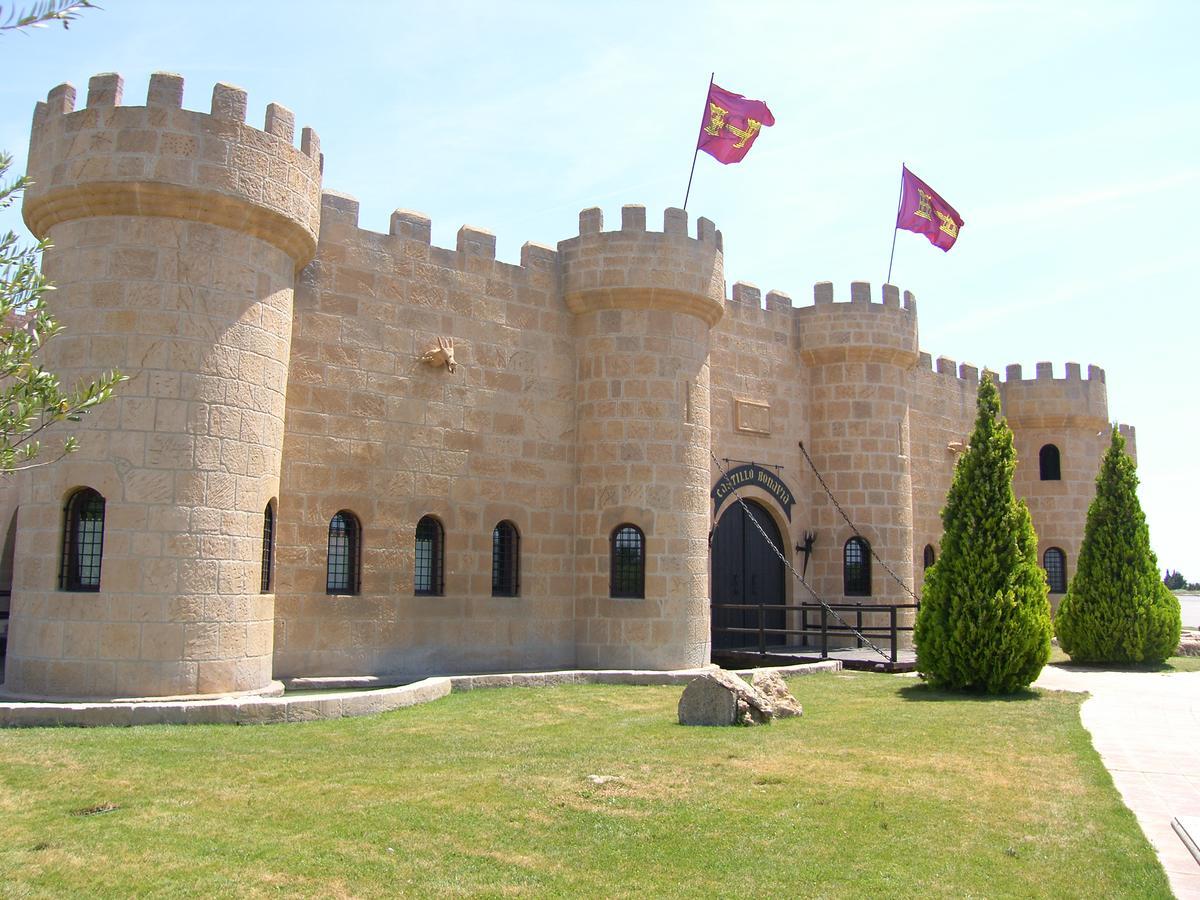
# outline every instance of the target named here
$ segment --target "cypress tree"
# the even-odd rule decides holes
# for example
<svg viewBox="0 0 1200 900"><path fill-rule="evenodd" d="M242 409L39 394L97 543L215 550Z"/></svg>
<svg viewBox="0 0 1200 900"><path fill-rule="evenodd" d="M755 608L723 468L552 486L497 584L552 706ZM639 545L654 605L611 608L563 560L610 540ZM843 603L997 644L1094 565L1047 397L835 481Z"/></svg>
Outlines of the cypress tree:
<svg viewBox="0 0 1200 900"><path fill-rule="evenodd" d="M1181 621L1180 603L1158 576L1157 559L1150 546L1148 528L1136 492L1138 481L1134 462L1125 452L1125 441L1116 427L1096 480L1096 495L1090 506L1076 572L1056 615L1055 626L1061 647L1074 661L1113 663L1162 662L1176 649L1180 638Z"/></svg>
<svg viewBox="0 0 1200 900"><path fill-rule="evenodd" d="M976 421L968 450L959 458L943 515L942 555L926 573L924 592L915 625L918 670L932 685L952 689L1007 693L1030 685L1050 658L1051 623L1046 578L1037 561L1037 540L1027 506L1013 494L1012 484L1015 456L1012 434L1004 419L999 418L999 392L986 371L978 388Z"/></svg>

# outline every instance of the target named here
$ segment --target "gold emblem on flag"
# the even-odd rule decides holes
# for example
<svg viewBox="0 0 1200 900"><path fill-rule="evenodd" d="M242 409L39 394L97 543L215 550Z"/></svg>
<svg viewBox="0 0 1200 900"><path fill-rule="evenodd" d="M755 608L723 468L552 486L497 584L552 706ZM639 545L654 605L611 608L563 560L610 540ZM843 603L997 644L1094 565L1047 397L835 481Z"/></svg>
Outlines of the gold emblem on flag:
<svg viewBox="0 0 1200 900"><path fill-rule="evenodd" d="M941 223L939 230L944 233L953 238L957 238L958 234L958 226L950 216L938 210L937 215Z"/></svg>
<svg viewBox="0 0 1200 900"><path fill-rule="evenodd" d="M919 200L919 207L913 214L926 219L932 221L931 195L925 191L918 188Z"/></svg>
<svg viewBox="0 0 1200 900"><path fill-rule="evenodd" d="M704 128L704 132L715 137L719 136L723 128L740 139L732 147L741 148L751 141L761 128L761 122L748 117L745 129L741 129L727 122L726 118L728 114L727 110L710 101L710 117L708 125Z"/></svg>

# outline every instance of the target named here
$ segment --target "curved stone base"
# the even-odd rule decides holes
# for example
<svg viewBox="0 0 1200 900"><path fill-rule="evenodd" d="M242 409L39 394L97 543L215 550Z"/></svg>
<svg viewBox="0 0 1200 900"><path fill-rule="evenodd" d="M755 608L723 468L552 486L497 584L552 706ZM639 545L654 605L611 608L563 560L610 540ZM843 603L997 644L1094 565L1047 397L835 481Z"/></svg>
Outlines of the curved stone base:
<svg viewBox="0 0 1200 900"><path fill-rule="evenodd" d="M136 701L54 703L18 701L0 702L0 727L176 725L205 724L274 724L360 716L386 712L439 699L453 692L496 687L530 687L591 683L641 685L682 685L716 667L671 671L610 670L541 672L433 677L405 685L373 689L321 691L319 696L302 694L282 695L283 684L272 681L272 695L227 695L202 699L192 698L166 701L159 698ZM790 676L841 670L838 660L771 668ZM322 680L360 682L358 678Z"/></svg>

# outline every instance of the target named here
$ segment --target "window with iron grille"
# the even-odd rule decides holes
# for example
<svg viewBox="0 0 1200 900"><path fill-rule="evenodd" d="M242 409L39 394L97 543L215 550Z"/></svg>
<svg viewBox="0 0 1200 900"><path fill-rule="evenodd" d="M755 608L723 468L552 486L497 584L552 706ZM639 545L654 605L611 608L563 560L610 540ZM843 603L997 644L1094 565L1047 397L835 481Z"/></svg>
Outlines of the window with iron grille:
<svg viewBox="0 0 1200 900"><path fill-rule="evenodd" d="M514 524L508 521L501 521L494 529L492 539L493 556L492 561L492 595L499 597L515 597L519 595L519 535Z"/></svg>
<svg viewBox="0 0 1200 900"><path fill-rule="evenodd" d="M1061 480L1061 462L1059 449L1054 444L1047 444L1042 447L1039 453L1040 481L1056 481Z"/></svg>
<svg viewBox="0 0 1200 900"><path fill-rule="evenodd" d="M611 537L611 561L610 596L614 598L645 598L645 538L641 529L631 524L622 524L613 531Z"/></svg>
<svg viewBox="0 0 1200 900"><path fill-rule="evenodd" d="M931 544L927 544L924 549L923 554L923 568L926 569L930 568L934 564L936 557L935 550Z"/></svg>
<svg viewBox="0 0 1200 900"><path fill-rule="evenodd" d="M273 562L274 511L272 502L268 502L264 510L263 525L262 550L261 581L260 592L265 593L270 592L272 586Z"/></svg>
<svg viewBox="0 0 1200 900"><path fill-rule="evenodd" d="M62 563L60 573L60 589L72 591L99 591L101 569L105 508L105 499L93 489L84 488L73 493L65 506Z"/></svg>
<svg viewBox="0 0 1200 900"><path fill-rule="evenodd" d="M1052 547L1044 552L1043 563L1049 587L1049 592L1054 594L1065 593L1067 589L1065 554L1060 548Z"/></svg>
<svg viewBox="0 0 1200 900"><path fill-rule="evenodd" d="M414 590L415 595L429 595L440 596L444 593L443 573L444 535L441 523L432 516L424 516L417 523L415 538Z"/></svg>
<svg viewBox="0 0 1200 900"><path fill-rule="evenodd" d="M849 539L844 546L843 572L844 576L844 596L871 596L871 573L869 544L865 539L856 536Z"/></svg>
<svg viewBox="0 0 1200 900"><path fill-rule="evenodd" d="M358 594L360 589L361 527L358 520L353 513L344 510L338 512L331 520L329 528L327 566L327 594Z"/></svg>

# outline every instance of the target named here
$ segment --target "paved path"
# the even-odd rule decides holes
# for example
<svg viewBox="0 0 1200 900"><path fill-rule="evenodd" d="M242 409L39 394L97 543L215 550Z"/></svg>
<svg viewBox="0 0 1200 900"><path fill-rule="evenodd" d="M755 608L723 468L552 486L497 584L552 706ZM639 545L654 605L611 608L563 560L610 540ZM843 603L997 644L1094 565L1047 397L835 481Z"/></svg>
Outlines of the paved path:
<svg viewBox="0 0 1200 900"><path fill-rule="evenodd" d="M1200 816L1200 673L1145 673L1111 672L1047 666L1034 686L1050 689L1089 692L1092 696L1082 705L1081 718L1127 806L1133 811L1168 874L1172 888L1179 900L1200 900L1200 868L1170 824L1175 816Z"/></svg>

